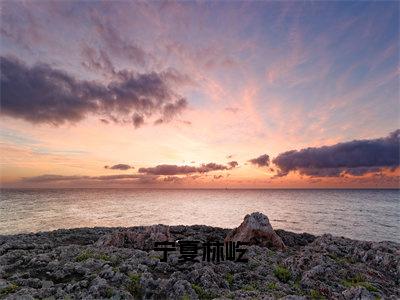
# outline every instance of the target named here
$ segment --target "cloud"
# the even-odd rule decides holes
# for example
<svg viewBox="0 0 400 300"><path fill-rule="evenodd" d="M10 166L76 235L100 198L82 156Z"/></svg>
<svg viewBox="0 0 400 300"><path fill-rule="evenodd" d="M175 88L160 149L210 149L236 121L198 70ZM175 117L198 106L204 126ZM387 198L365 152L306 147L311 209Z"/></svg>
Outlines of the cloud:
<svg viewBox="0 0 400 300"><path fill-rule="evenodd" d="M227 163L232 169L238 166L238 162L236 161L232 161Z"/></svg>
<svg viewBox="0 0 400 300"><path fill-rule="evenodd" d="M139 168L138 172L141 173L151 174L156 175L172 175L185 174L196 173L197 171L197 167L188 166L184 166L170 165L162 164L164 165L159 165L155 167L141 168Z"/></svg>
<svg viewBox="0 0 400 300"><path fill-rule="evenodd" d="M175 116L179 114L185 109L186 109L188 104L186 99L182 98L173 103L166 104L163 109L162 118L159 119L155 121L155 124L160 124L162 123L171 121L174 117Z"/></svg>
<svg viewBox="0 0 400 300"><path fill-rule="evenodd" d="M249 160L250 163L259 167L265 167L269 166L270 162L270 159L268 155L266 154L264 154L256 158L252 159Z"/></svg>
<svg viewBox="0 0 400 300"><path fill-rule="evenodd" d="M63 175L47 174L44 175L35 176L29 177L23 177L21 182L32 183L40 183L59 182L66 181L71 182L79 181L83 182L92 181L110 181L131 180L143 182L155 181L159 176L151 176L139 174L127 174L109 175L93 176L75 175L69 176Z"/></svg>
<svg viewBox="0 0 400 300"><path fill-rule="evenodd" d="M107 85L91 81L79 80L64 72L53 68L45 64L37 64L30 67L15 58L7 57L0 57L1 69L1 89L2 113L9 116L26 120L33 123L49 123L57 125L67 122L73 123L82 120L89 114L96 114L101 116L103 120L109 120L120 123L133 123L136 128L144 123L144 117L148 118L155 114L161 115L163 122L169 122L187 106L187 101L172 90L171 85L178 81L175 72L167 71L159 73L155 72L139 74L128 71L118 71L118 78ZM126 116L130 114L134 115L130 118Z"/></svg>
<svg viewBox="0 0 400 300"><path fill-rule="evenodd" d="M103 50L101 48L98 52L93 48L87 45L84 45L82 49L82 55L84 60L82 63L83 66L90 70L103 72L105 74L116 74L115 69L111 60L107 53Z"/></svg>
<svg viewBox="0 0 400 300"><path fill-rule="evenodd" d="M106 169L117 170L125 170L132 169L135 167L125 164L117 164L115 165L111 166L107 166L103 167Z"/></svg>
<svg viewBox="0 0 400 300"><path fill-rule="evenodd" d="M144 66L146 63L146 61L149 57L147 53L140 47L134 43L128 41L120 35L118 30L116 30L110 22L104 22L99 15L92 15L92 20L96 31L99 35L104 44L111 53L115 56L128 59L139 65Z"/></svg>
<svg viewBox="0 0 400 300"><path fill-rule="evenodd" d="M22 46L23 49L27 49L31 51L34 49L35 45L43 43L44 38L42 32L41 27L31 10L25 8L26 3L16 2L6 2L8 1L2 3L1 18L1 26L0 31L1 37L4 37L16 44Z"/></svg>
<svg viewBox="0 0 400 300"><path fill-rule="evenodd" d="M44 182L61 181L65 181L78 180L91 178L88 176L80 176L76 175L70 176L59 175L49 174L44 174L46 175L42 175L30 177L24 177L23 176L22 181L27 182L33 182L37 183Z"/></svg>
<svg viewBox="0 0 400 300"><path fill-rule="evenodd" d="M213 171L229 170L235 167L230 164L228 166L214 163L209 163L207 164L203 164L198 167L185 165L181 166L175 165L169 165L165 164L161 165L157 165L156 167L140 168L137 172L142 173L156 175L180 175L196 173L205 173Z"/></svg>
<svg viewBox="0 0 400 300"><path fill-rule="evenodd" d="M220 170L228 170L232 168L231 166L227 166L219 164L213 163L209 163L207 164L203 164L199 167L197 169L199 173L203 173Z"/></svg>
<svg viewBox="0 0 400 300"><path fill-rule="evenodd" d="M139 113L134 113L132 117L132 121L135 128L138 128L144 124L144 119L143 115L137 114Z"/></svg>
<svg viewBox="0 0 400 300"><path fill-rule="evenodd" d="M141 179L144 177L136 174L120 174L118 175L109 175L95 176L89 177L89 179L96 180L112 180L129 179Z"/></svg>
<svg viewBox="0 0 400 300"><path fill-rule="evenodd" d="M163 178L163 181L166 182L173 182L171 183L181 182L185 179L184 178L176 176L167 176Z"/></svg>
<svg viewBox="0 0 400 300"><path fill-rule="evenodd" d="M356 140L348 142L339 143L331 146L315 147L285 152L278 155L272 162L279 168L277 176L284 176L293 171L297 171L301 174L316 177L333 177L347 174L357 176L379 171L384 168L394 169L400 166L400 130L396 130L385 137L376 139L364 140Z"/></svg>

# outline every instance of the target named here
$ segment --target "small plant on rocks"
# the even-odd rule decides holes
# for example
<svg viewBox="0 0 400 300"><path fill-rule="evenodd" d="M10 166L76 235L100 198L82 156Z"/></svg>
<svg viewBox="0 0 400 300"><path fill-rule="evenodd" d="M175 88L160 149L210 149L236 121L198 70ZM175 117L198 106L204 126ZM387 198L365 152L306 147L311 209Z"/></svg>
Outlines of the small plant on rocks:
<svg viewBox="0 0 400 300"><path fill-rule="evenodd" d="M198 294L199 299L213 299L214 297L215 296L208 292L207 292L201 287L199 285L193 284L192 285L193 290Z"/></svg>
<svg viewBox="0 0 400 300"><path fill-rule="evenodd" d="M232 273L227 273L226 278L226 280L231 287L232 283L233 285L234 277Z"/></svg>
<svg viewBox="0 0 400 300"><path fill-rule="evenodd" d="M140 281L141 277L139 274L133 274L129 276L130 282L127 287L127 290L134 296L141 298L141 294L142 290L140 285Z"/></svg>
<svg viewBox="0 0 400 300"><path fill-rule="evenodd" d="M276 290L277 288L277 284L274 282L269 282L267 285L267 289L270 291Z"/></svg>
<svg viewBox="0 0 400 300"><path fill-rule="evenodd" d="M245 291L256 291L257 289L257 285L255 283L252 283L245 285L241 288Z"/></svg>
<svg viewBox="0 0 400 300"><path fill-rule="evenodd" d="M316 290L312 289L311 291L310 289L310 295L311 299L316 300L321 300L326 298L322 296L318 290Z"/></svg>
<svg viewBox="0 0 400 300"><path fill-rule="evenodd" d="M0 296L4 296L9 294L12 293L16 292L19 288L19 286L15 284L12 284L8 285L8 286L1 289L0 290Z"/></svg>
<svg viewBox="0 0 400 300"><path fill-rule="evenodd" d="M356 274L355 276L349 279L345 279L341 281L341 284L346 287L362 286L363 287L367 289L368 291L373 292L378 292L378 289L372 284L368 282L366 282L364 277L360 274Z"/></svg>
<svg viewBox="0 0 400 300"><path fill-rule="evenodd" d="M274 271L274 274L281 282L286 283L290 280L291 276L291 272L286 268L282 266L277 266Z"/></svg>

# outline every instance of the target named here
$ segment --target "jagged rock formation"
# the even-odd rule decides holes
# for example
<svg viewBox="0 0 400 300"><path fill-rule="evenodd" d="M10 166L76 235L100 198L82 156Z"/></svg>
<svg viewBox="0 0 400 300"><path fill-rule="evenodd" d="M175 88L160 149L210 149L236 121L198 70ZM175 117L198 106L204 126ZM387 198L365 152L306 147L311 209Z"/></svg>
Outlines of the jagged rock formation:
<svg viewBox="0 0 400 300"><path fill-rule="evenodd" d="M67 229L31 234L0 236L0 298L11 299L66 299L213 299L323 299L400 299L399 283L400 273L400 244L393 242L381 242L359 241L330 235L314 236L306 233L300 234L279 230L275 231L286 245L287 251L277 251L273 249L254 245L247 247L248 263L240 263L226 260L219 263L202 261L202 251L199 252L199 262L179 262L179 251L169 253L167 262L159 261L163 254L153 250L143 251L132 246L150 247L145 243L125 242L122 232L136 232L131 237L141 235L156 238L157 233L167 234L166 228L142 227L125 228L93 228ZM169 226L170 240L187 239L222 241L231 230L201 225L191 226Z"/></svg>
<svg viewBox="0 0 400 300"><path fill-rule="evenodd" d="M276 234L271 225L267 216L259 212L256 212L251 214L246 215L241 225L230 232L225 239L225 242L232 241L236 241L247 242L251 245L255 245L274 248L285 251L286 247L281 238Z"/></svg>

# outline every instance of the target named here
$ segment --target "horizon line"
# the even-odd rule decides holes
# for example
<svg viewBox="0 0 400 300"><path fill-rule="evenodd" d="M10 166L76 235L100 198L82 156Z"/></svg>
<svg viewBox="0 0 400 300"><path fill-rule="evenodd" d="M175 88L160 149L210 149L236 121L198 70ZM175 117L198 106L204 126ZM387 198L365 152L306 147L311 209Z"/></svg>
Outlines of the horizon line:
<svg viewBox="0 0 400 300"><path fill-rule="evenodd" d="M97 189L105 189L136 190L219 190L223 191L228 190L400 190L400 187L382 187L368 188L358 187L350 188L352 187L334 188L280 188L179 188L147 187L0 187L0 191L3 190L60 190Z"/></svg>

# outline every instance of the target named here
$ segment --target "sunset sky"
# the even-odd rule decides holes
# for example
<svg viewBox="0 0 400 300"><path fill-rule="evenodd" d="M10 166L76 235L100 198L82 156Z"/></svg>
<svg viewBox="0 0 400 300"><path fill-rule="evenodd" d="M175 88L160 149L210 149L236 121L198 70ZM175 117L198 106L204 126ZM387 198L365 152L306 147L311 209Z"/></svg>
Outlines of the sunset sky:
<svg viewBox="0 0 400 300"><path fill-rule="evenodd" d="M400 71L399 2L287 2L241 1L196 2L62 1L1 1L1 128L1 187L118 187L201 188L302 188L399 187L399 156L400 130L399 75Z"/></svg>

